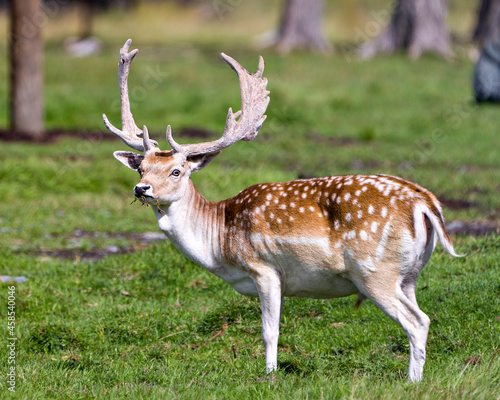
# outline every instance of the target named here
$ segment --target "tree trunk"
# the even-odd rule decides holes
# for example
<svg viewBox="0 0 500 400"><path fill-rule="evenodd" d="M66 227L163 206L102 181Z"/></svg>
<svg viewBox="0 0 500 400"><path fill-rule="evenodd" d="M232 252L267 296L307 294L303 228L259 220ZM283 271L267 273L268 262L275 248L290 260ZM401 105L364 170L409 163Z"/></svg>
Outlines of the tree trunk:
<svg viewBox="0 0 500 400"><path fill-rule="evenodd" d="M11 68L11 91L10 95L11 129L15 132L26 134L34 138L40 136L43 132L42 109L42 48L41 27L44 15L42 13L40 0L10 1L11 19L10 50Z"/></svg>
<svg viewBox="0 0 500 400"><path fill-rule="evenodd" d="M322 20L324 4L324 0L286 0L281 17L280 25L277 37L274 44L279 51L286 54L294 49L304 49L313 50L321 52L327 52L331 50L331 46L324 35L322 27Z"/></svg>
<svg viewBox="0 0 500 400"><path fill-rule="evenodd" d="M80 0L79 8L80 20L80 30L79 39L81 40L86 39L92 36L92 27L94 12L94 0Z"/></svg>
<svg viewBox="0 0 500 400"><path fill-rule="evenodd" d="M379 53L392 53L398 50L406 50L409 54L410 58L415 59L419 58L424 51L433 51L447 58L451 56L450 36L446 26L447 7L446 0L397 0L388 26L380 36L362 46L359 53L362 58L370 58Z"/></svg>
<svg viewBox="0 0 500 400"><path fill-rule="evenodd" d="M488 44L500 38L500 0L482 0L478 12L476 27L473 34L473 40L478 41L483 46Z"/></svg>

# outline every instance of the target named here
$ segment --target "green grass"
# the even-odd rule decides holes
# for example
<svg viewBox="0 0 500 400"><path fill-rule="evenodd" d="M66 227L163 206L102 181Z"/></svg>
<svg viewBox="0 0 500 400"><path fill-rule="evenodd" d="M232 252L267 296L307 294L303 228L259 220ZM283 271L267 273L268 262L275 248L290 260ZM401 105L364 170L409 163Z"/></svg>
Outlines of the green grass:
<svg viewBox="0 0 500 400"><path fill-rule="evenodd" d="M432 319L424 381L418 385L407 385L408 345L404 331L368 301L357 311L352 298L330 300L287 299L284 308L278 359L280 368L273 381L266 377L258 300L240 296L225 283L188 261L167 242L145 247L129 235L158 230L151 210L131 201L137 175L113 160L112 151L127 148L121 141L89 141L67 138L53 144L1 143L0 152L0 275L27 276L28 283L16 284L17 398L212 398L499 399L500 245L498 234L480 237L454 236L456 251L468 257L452 260L439 247L420 278L417 293L420 306ZM340 47L333 57L300 53L284 57L251 48L248 38L273 26L274 8L262 20L248 11L257 6L245 1L222 20L207 21L191 10L161 8L171 19L152 18L152 10L144 6L136 15L113 13L99 17L95 29L104 40L105 52L87 59L71 59L60 49L65 36L72 34L71 15L46 26L45 79L45 127L103 133L101 115L104 111L114 123L120 124L116 65L119 48L130 35L140 52L133 64L130 80L134 117L139 125L146 124L165 149L164 130L171 123L175 135L183 129L195 127L207 129L214 138L222 132L228 107L239 108L237 77L218 57L220 50L230 54L251 71L256 69L258 53L264 55L271 94L268 118L256 140L228 148L209 167L193 177L202 194L212 200L224 199L255 183L346 173L390 173L418 182L445 200L444 212L446 220L500 220L499 112L497 107L472 104L471 79L473 64L458 47L455 63L447 63L430 55L414 63L401 55L364 62L346 60ZM79 255L111 246L138 250L134 253L107 257L94 262L81 262ZM6 344L8 284L0 285L0 345ZM7 127L7 86L0 85L0 127ZM71 258L62 260L47 256L47 252L66 250ZM7 79L6 57L0 59L0 78ZM157 85L148 86L147 75L158 78ZM2 375L8 359L0 352ZM6 40L0 40L0 54L6 54ZM349 32L344 31L333 39L345 40ZM6 379L0 381L1 396L6 390ZM367 17L357 17L356 24L363 24ZM179 142L196 140L180 136ZM460 21L456 13L450 20Z"/></svg>
<svg viewBox="0 0 500 400"><path fill-rule="evenodd" d="M285 301L279 349L279 369L273 382L266 378L258 299L243 298L221 281L183 258L170 244L163 244L129 255L105 258L97 263L76 263L69 261L44 260L3 252L0 259L6 273L27 275L29 282L17 285L16 298L19 375L16 387L20 397L37 395L43 398L121 398L126 397L181 398L286 398L288 393L295 393L294 398L380 398L498 399L500 364L498 353L498 332L500 312L498 254L500 243L498 237L468 238L460 241L460 250L469 254L466 259L451 259L439 249L422 274L417 295L421 306L432 320L427 350L426 379L419 385L409 385L404 382L408 361L408 346L404 331L368 301L358 310L354 310L352 298L325 301L289 298ZM6 298L8 289L4 286L1 295ZM0 362L5 367L5 357Z"/></svg>

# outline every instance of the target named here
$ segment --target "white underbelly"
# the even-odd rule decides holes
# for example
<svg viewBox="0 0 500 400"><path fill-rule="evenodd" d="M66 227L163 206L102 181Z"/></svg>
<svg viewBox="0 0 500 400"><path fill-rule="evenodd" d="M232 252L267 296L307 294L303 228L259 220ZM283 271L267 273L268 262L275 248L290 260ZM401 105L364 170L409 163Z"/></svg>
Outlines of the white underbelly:
<svg viewBox="0 0 500 400"><path fill-rule="evenodd" d="M249 273L245 271L239 270L230 270L223 268L218 268L212 272L227 283L232 287L239 293L243 295L252 296L258 296L258 292L255 284L253 279Z"/></svg>
<svg viewBox="0 0 500 400"><path fill-rule="evenodd" d="M352 281L341 276L331 271L317 270L306 270L303 274L297 273L290 277L284 279L284 296L295 297L304 297L322 299L343 297L359 293L359 291Z"/></svg>
<svg viewBox="0 0 500 400"><path fill-rule="evenodd" d="M345 297L359 292L357 288L351 281L332 271L292 267L288 271L282 269L282 292L284 296L291 297L330 298ZM244 271L229 271L222 269L213 272L235 289L239 294L250 296L258 296L258 292L254 281L250 274Z"/></svg>

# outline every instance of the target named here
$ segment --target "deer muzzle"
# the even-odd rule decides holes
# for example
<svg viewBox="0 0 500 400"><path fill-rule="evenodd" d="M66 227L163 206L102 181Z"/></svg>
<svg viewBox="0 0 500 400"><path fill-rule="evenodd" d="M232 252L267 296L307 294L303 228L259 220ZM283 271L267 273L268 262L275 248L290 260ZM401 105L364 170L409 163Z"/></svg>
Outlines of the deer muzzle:
<svg viewBox="0 0 500 400"><path fill-rule="evenodd" d="M152 191L152 189L150 185L141 184L137 184L134 189L134 193L135 197L139 198L148 197L154 197Z"/></svg>

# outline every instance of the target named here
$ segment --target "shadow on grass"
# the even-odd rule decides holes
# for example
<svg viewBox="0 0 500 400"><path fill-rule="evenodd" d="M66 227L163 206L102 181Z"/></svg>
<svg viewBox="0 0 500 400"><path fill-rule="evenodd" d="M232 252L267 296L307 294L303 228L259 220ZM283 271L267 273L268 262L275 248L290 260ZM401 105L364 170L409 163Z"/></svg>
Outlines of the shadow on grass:
<svg viewBox="0 0 500 400"><path fill-rule="evenodd" d="M67 328L63 326L53 325L47 325L33 331L28 338L28 344L26 347L34 352L52 353L61 350L73 350L80 349L84 347L83 343Z"/></svg>
<svg viewBox="0 0 500 400"><path fill-rule="evenodd" d="M300 377L304 377L309 375L313 373L316 368L316 366L313 360L301 358L287 358L289 359L282 360L278 362L278 367L284 374L289 375L294 375Z"/></svg>
<svg viewBox="0 0 500 400"><path fill-rule="evenodd" d="M245 321L260 320L261 316L260 305L257 301L252 301L247 299L243 299L235 303L220 307L213 311L206 314L199 325L195 329L197 333L203 334L212 333L221 330L225 323L229 325L237 323L242 323Z"/></svg>

